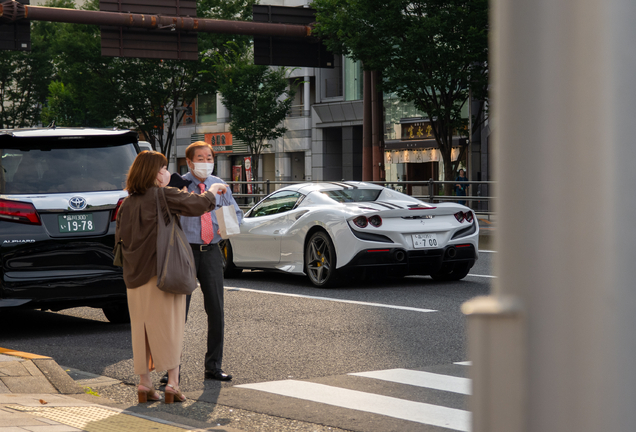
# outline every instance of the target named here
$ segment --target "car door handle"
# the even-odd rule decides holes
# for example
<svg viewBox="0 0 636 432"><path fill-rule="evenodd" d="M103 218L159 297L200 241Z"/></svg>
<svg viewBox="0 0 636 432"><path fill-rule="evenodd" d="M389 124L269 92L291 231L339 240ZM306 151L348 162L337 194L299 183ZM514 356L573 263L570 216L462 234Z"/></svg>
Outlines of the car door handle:
<svg viewBox="0 0 636 432"><path fill-rule="evenodd" d="M280 230L276 230L272 232L274 233L272 234L279 234Z"/></svg>

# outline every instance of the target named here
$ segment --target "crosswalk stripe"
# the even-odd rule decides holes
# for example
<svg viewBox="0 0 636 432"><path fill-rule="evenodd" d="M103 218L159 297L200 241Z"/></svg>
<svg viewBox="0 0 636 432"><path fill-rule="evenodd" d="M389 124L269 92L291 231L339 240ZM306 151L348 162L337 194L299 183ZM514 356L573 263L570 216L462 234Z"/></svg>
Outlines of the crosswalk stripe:
<svg viewBox="0 0 636 432"><path fill-rule="evenodd" d="M347 374L349 375L377 379L392 382L446 391L468 395L471 395L471 379L421 371L402 369L391 369L389 370L384 370Z"/></svg>
<svg viewBox="0 0 636 432"><path fill-rule="evenodd" d="M454 362L453 364L461 365L466 366L470 366L472 365L472 361L465 361L461 362Z"/></svg>
<svg viewBox="0 0 636 432"><path fill-rule="evenodd" d="M470 432L471 413L467 411L424 403L400 399L396 398L309 382L293 380L278 381L238 385L234 387L256 390L289 397L372 413L414 422L466 432Z"/></svg>

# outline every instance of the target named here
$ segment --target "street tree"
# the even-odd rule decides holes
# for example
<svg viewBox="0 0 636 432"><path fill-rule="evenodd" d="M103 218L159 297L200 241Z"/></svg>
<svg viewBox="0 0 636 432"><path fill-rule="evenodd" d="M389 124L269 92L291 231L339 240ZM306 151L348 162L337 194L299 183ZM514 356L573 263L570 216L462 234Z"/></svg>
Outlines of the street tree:
<svg viewBox="0 0 636 432"><path fill-rule="evenodd" d="M46 102L49 84L54 75L54 69L52 63L52 54L48 47L48 40L52 37L54 28L46 23L38 22L32 24L31 41L31 51L2 51L0 58L0 128L36 127L40 122L41 111Z"/></svg>
<svg viewBox="0 0 636 432"><path fill-rule="evenodd" d="M239 46L249 45L249 38L241 36L199 33L199 61L191 61L101 57L100 30L98 26L67 24L56 41L56 61L59 75L67 90L73 93L73 97L58 101L57 107L59 114L78 111L67 108L69 104L86 107L78 113L102 113L102 118L91 117L86 120L93 126L101 126L102 121L124 128L132 128L142 133L157 151L169 156L175 141L176 130L184 115L184 111L177 111L175 117L173 108L190 105L199 93L216 93L216 81L211 73L202 74L205 59L211 58L216 52L223 51L226 43L231 40ZM197 13L199 17L225 19L249 19L254 0L205 0L197 2ZM92 0L85 3L81 8L89 10L99 10L98 0Z"/></svg>
<svg viewBox="0 0 636 432"><path fill-rule="evenodd" d="M314 0L312 5L317 11L316 33L323 38L330 49L362 61L365 70L378 70L382 75L381 89L395 93L402 101L411 102L431 120L432 132L442 154L445 180L453 181L460 159L454 162L451 158L453 135L466 130L467 120L461 116L471 91L473 99L482 101L480 112L486 106L488 81L488 0L415 0L411 1L385 0ZM473 131L477 128L483 115L478 111L473 118ZM448 195L450 187L445 190Z"/></svg>
<svg viewBox="0 0 636 432"><path fill-rule="evenodd" d="M86 25L42 22L35 22L31 24L44 24L52 30L47 45L53 59L55 78L49 85L49 93L46 105L43 109L42 120L45 124L54 121L58 126L79 127L113 127L117 114L113 93L107 81L98 74L98 65L107 63L109 59L101 59L100 36L98 27ZM67 8L76 8L72 0L49 0L45 5L46 7Z"/></svg>
<svg viewBox="0 0 636 432"><path fill-rule="evenodd" d="M287 130L283 123L291 108L297 82L291 85L287 77L288 69L281 67L277 68L260 65L254 65L252 57L246 50L242 50L235 48L224 55L218 54L215 59L215 73L218 79L219 91L224 105L229 111L231 116L230 131L235 139L243 141L248 147L252 162L252 171L258 181L258 162L259 156L265 148L272 147L270 142L284 135Z"/></svg>

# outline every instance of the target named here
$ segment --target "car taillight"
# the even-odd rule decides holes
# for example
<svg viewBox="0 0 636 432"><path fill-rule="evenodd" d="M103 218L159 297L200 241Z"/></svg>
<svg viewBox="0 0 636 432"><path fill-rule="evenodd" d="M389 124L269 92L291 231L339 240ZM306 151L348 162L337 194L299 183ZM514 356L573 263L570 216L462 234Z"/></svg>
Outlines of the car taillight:
<svg viewBox="0 0 636 432"><path fill-rule="evenodd" d="M116 221L117 215L120 208L123 202L124 198L120 198L118 201L116 206L113 212L112 219L111 217L111 222L112 222Z"/></svg>
<svg viewBox="0 0 636 432"><path fill-rule="evenodd" d="M4 200L0 200L0 219L12 221L20 223L41 225L40 217L32 203Z"/></svg>
<svg viewBox="0 0 636 432"><path fill-rule="evenodd" d="M375 227L380 227L382 224L382 220L380 216L376 215L369 217L368 220L369 224L370 224Z"/></svg>
<svg viewBox="0 0 636 432"><path fill-rule="evenodd" d="M368 221L366 217L364 216L359 216L354 219L353 218L353 223L357 226L361 228L365 228L368 224Z"/></svg>
<svg viewBox="0 0 636 432"><path fill-rule="evenodd" d="M465 220L469 223L472 223L474 218L473 213L470 211L464 213Z"/></svg>
<svg viewBox="0 0 636 432"><path fill-rule="evenodd" d="M460 223L464 221L464 213L460 211L454 214L455 217Z"/></svg>

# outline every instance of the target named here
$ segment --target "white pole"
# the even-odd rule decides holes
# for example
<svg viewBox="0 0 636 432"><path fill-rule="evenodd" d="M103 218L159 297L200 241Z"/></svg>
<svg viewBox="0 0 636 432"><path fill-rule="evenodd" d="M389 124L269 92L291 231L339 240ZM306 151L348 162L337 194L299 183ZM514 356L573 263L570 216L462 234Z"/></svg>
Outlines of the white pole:
<svg viewBox="0 0 636 432"><path fill-rule="evenodd" d="M309 116L310 114L310 83L311 77L309 76L304 76L304 80L303 91L304 91L303 98L303 116Z"/></svg>
<svg viewBox="0 0 636 432"><path fill-rule="evenodd" d="M474 394L471 402L474 412L473 432L564 432L633 431L636 427L636 374L634 364L636 356L636 264L636 232L632 215L636 214L636 171L631 164L636 158L636 147L633 143L633 125L636 114L636 28L633 24L636 8L634 0L494 0L491 7L492 37L490 65L494 87L493 110L497 190L496 272L498 276L491 297L468 302L463 308L468 315L469 357L473 360Z"/></svg>

